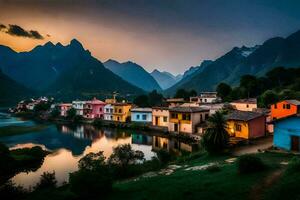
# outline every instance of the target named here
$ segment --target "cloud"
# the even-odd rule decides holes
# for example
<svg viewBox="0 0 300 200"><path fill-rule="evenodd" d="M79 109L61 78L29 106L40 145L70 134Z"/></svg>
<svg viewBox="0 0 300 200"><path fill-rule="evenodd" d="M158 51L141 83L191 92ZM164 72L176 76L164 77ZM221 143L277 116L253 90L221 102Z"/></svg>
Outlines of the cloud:
<svg viewBox="0 0 300 200"><path fill-rule="evenodd" d="M28 31L17 25L9 24L7 28L4 24L0 24L0 31L4 32L10 35L20 37L26 37L28 38L41 40L45 38L37 31L35 30L30 30Z"/></svg>

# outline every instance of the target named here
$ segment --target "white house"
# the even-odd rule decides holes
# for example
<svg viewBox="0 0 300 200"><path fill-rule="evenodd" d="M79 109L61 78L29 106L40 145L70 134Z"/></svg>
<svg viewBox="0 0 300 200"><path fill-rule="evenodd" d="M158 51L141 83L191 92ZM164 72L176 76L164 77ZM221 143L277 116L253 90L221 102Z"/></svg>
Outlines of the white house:
<svg viewBox="0 0 300 200"><path fill-rule="evenodd" d="M86 102L87 101L74 101L72 102L72 106L76 111L76 115L78 115L83 116L84 114L84 106Z"/></svg>
<svg viewBox="0 0 300 200"><path fill-rule="evenodd" d="M215 103L219 101L220 100L219 97L218 97L216 92L203 92L198 96L194 97L190 97L190 102L209 104L210 103Z"/></svg>
<svg viewBox="0 0 300 200"><path fill-rule="evenodd" d="M111 104L106 104L104 107L104 120L113 120L113 105Z"/></svg>
<svg viewBox="0 0 300 200"><path fill-rule="evenodd" d="M131 109L131 120L132 122L136 122L151 123L152 121L152 108L135 108Z"/></svg>
<svg viewBox="0 0 300 200"><path fill-rule="evenodd" d="M234 101L230 103L234 108L234 109L242 111L255 111L253 110L257 109L257 99L253 98L248 98L250 99L241 99Z"/></svg>
<svg viewBox="0 0 300 200"><path fill-rule="evenodd" d="M164 127L168 127L169 121L169 108L167 107L153 107L152 110L152 125L155 126Z"/></svg>

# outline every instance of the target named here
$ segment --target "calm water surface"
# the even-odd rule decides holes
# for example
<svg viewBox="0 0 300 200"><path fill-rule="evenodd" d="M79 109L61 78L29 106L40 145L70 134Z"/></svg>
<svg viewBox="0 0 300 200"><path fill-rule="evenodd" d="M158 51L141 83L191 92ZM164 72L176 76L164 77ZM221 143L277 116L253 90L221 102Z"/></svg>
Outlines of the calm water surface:
<svg viewBox="0 0 300 200"><path fill-rule="evenodd" d="M174 140L171 140L165 137L157 136L149 136L136 131L120 130L105 128L96 128L91 125L72 126L62 125L51 125L47 128L38 132L21 135L0 138L0 142L4 143L12 149L36 146L40 146L47 150L53 152L46 157L42 165L37 171L26 173L19 173L12 179L16 184L28 187L35 185L39 180L41 174L46 171L50 172L55 171L57 180L60 183L68 181L69 173L76 171L78 162L83 156L89 153L103 151L105 156L108 157L111 155L113 148L121 144L131 144L134 150L142 150L147 160L151 159L154 156L156 156L155 151L161 149L176 151L180 152L182 150L189 151L193 151L194 146ZM19 126L31 126L36 124L32 121L28 121L6 115L0 113L0 126L18 125Z"/></svg>

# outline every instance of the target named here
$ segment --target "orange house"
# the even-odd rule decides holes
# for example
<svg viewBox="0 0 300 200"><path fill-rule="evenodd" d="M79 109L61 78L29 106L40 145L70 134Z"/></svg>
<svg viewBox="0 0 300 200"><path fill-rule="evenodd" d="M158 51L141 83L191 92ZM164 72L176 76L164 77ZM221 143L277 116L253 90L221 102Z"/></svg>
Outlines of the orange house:
<svg viewBox="0 0 300 200"><path fill-rule="evenodd" d="M300 109L300 101L296 100L283 100L285 101L278 102L275 104L271 105L271 116L272 120L274 120L290 116L299 113Z"/></svg>

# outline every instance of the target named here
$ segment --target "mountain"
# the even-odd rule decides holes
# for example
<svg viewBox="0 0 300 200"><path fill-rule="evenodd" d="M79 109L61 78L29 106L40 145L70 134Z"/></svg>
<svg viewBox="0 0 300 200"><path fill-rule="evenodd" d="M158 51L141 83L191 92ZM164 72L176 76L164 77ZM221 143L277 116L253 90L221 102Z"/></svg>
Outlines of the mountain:
<svg viewBox="0 0 300 200"><path fill-rule="evenodd" d="M247 47L243 46L239 48L235 47L227 53L214 61L204 68L201 72L194 75L188 80L184 79L166 91L166 94L174 94L177 89L181 88L190 89L194 89L198 91L206 91L215 90L216 86L222 81L231 85L237 85L241 76L248 74L259 76L263 76L267 72L275 67L280 66L291 67L300 66L300 31L294 33L286 38L278 37L272 38L266 41L262 45L258 45L254 47Z"/></svg>
<svg viewBox="0 0 300 200"><path fill-rule="evenodd" d="M159 70L155 69L150 73L153 78L159 83L160 87L164 90L174 85L181 77L176 77L170 73L168 72L160 72Z"/></svg>
<svg viewBox="0 0 300 200"><path fill-rule="evenodd" d="M105 67L125 80L134 85L146 91L159 90L161 90L161 88L154 78L147 72L144 68L137 64L129 61L128 62L120 63L114 60L111 60L111 59L103 63Z"/></svg>
<svg viewBox="0 0 300 200"><path fill-rule="evenodd" d="M74 39L68 45L64 46L58 42L55 46L53 43L49 42L44 45L40 45L28 52L24 52L18 53L5 46L0 46L0 55L4 55L0 62L0 66L4 74L31 89L38 90L43 94L49 94L63 98L66 97L73 97L99 95L106 95L115 91L125 95L130 94L141 94L143 91L127 82L104 67L102 63L92 56L90 52L84 49L81 43L78 40Z"/></svg>
<svg viewBox="0 0 300 200"><path fill-rule="evenodd" d="M0 104L1 106L6 105L10 105L17 102L23 98L27 97L33 94L34 93L25 87L17 83L1 72L1 69L0 71Z"/></svg>

